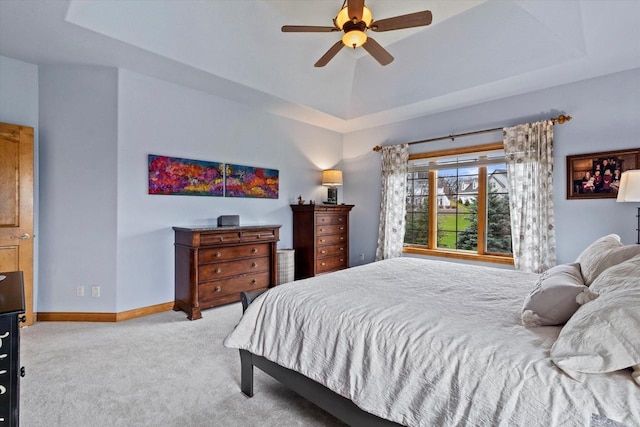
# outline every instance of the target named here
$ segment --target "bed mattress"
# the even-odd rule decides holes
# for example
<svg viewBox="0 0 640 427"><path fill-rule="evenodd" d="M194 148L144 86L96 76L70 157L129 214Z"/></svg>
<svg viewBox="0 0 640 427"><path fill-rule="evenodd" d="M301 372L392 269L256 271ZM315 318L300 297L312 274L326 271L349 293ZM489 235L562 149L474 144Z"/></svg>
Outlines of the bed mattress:
<svg viewBox="0 0 640 427"><path fill-rule="evenodd" d="M409 426L588 426L593 414L620 422L630 427L640 426L640 389L631 378L630 371L591 375L583 382L576 381L559 370L550 360L549 351L560 331L560 327L525 328L519 321L524 298L536 282L538 275L510 270L409 258L395 258L275 287L252 303L235 329L225 340L224 346L243 349L300 373L351 400L362 409L380 417Z"/></svg>

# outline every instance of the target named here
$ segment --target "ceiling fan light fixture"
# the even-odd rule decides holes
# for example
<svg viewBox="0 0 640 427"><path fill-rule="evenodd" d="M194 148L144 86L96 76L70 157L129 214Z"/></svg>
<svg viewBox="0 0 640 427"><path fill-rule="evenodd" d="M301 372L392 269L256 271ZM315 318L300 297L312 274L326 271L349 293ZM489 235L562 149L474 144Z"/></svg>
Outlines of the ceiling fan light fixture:
<svg viewBox="0 0 640 427"><path fill-rule="evenodd" d="M341 31L346 23L352 21L348 15L348 7L344 7L338 14L334 20L335 24ZM366 27L369 27L372 21L372 13L368 7L364 6L362 14L362 20L366 25Z"/></svg>
<svg viewBox="0 0 640 427"><path fill-rule="evenodd" d="M345 46L355 48L361 46L367 41L367 36L365 32L356 29L345 33L342 38L342 41Z"/></svg>

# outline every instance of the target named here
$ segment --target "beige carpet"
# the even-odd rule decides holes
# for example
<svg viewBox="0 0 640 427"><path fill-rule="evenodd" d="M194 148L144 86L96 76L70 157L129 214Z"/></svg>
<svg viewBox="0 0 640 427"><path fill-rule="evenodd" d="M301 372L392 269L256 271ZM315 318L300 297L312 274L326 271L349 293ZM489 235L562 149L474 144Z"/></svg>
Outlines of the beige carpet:
<svg viewBox="0 0 640 427"><path fill-rule="evenodd" d="M224 348L221 342L241 317L241 306L237 303L204 311L202 320L188 321L184 313L172 311L118 323L40 322L21 330L21 364L27 371L21 382L20 426L25 427L179 426L345 426L341 422L297 395L259 370L255 370L254 398L248 398L239 391L240 367L238 350Z"/></svg>

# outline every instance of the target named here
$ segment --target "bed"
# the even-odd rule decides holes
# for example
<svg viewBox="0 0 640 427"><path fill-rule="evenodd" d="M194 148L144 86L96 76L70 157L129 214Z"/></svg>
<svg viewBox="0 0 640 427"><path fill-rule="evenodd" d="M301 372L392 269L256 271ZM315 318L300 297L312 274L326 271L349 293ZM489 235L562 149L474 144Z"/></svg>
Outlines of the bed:
<svg viewBox="0 0 640 427"><path fill-rule="evenodd" d="M589 426L601 420L607 425L640 426L640 387L631 377L630 368L604 374L587 375L576 380L558 368L550 359L550 351L562 328L558 326L524 327L521 321L523 301L540 276L532 273L411 258L395 258L278 286L256 297L245 293L243 297L246 310L240 322L224 342L224 346L240 349L242 370L241 389L249 396L253 395L252 370L255 365L350 425L462 426L466 425L507 426Z"/></svg>

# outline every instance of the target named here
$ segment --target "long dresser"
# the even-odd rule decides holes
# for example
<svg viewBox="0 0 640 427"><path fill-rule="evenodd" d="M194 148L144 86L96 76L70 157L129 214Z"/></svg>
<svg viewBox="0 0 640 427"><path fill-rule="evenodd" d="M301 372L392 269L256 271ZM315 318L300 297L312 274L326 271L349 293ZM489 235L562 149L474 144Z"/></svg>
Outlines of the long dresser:
<svg viewBox="0 0 640 427"><path fill-rule="evenodd" d="M290 205L293 212L293 245L295 252L295 279L297 280L321 274L348 268L349 264L349 214L354 205L333 205L327 204L301 205Z"/></svg>
<svg viewBox="0 0 640 427"><path fill-rule="evenodd" d="M280 225L262 225L256 226L206 227L173 227L175 234L175 295L174 310L184 310L190 320L201 319L201 310L224 304L239 301L241 291L265 289L275 285L277 276L276 265Z"/></svg>
<svg viewBox="0 0 640 427"><path fill-rule="evenodd" d="M23 277L22 271L0 273L0 426L15 427L19 426L20 377L24 375L24 368L20 368L19 354L20 340L19 323L26 322Z"/></svg>

